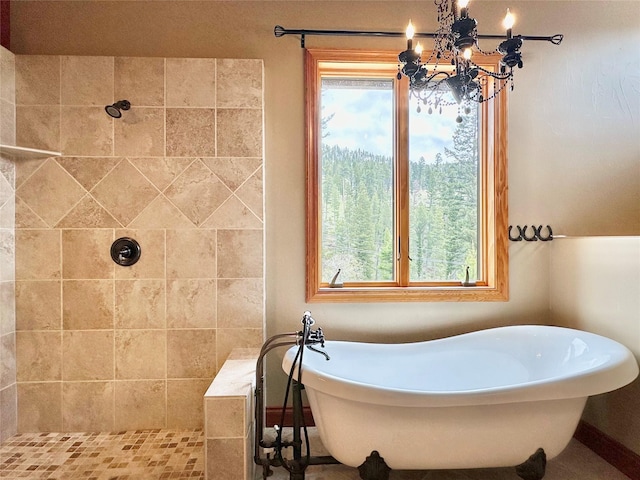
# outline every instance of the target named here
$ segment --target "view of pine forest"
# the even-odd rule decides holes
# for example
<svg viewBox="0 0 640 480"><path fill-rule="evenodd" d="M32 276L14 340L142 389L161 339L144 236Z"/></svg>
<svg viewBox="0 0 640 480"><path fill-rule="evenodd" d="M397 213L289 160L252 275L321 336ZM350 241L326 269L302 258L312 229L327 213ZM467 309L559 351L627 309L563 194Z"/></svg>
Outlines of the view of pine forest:
<svg viewBox="0 0 640 480"><path fill-rule="evenodd" d="M364 148L353 148L329 142L331 116L323 117L323 129L326 140L321 145L322 282L329 282L337 270L341 269L340 280L345 282L394 281L394 268L397 251L397 236L394 230L394 162L390 155L375 154ZM477 113L473 112L456 125L449 143L430 159L421 155L409 161L410 282L462 281L468 266L471 281L477 278L478 264L479 215L478 194L479 169L478 164L478 122Z"/></svg>

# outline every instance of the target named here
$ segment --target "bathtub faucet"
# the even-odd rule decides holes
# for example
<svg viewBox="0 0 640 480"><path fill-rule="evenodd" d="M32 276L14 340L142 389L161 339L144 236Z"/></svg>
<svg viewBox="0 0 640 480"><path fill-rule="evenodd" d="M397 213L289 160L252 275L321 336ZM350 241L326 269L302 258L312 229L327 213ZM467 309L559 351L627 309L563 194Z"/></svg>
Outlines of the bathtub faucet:
<svg viewBox="0 0 640 480"><path fill-rule="evenodd" d="M315 322L310 312L305 311L302 318L303 327L301 331L274 335L263 344L256 364L255 397L254 419L255 423L254 446L254 463L263 467L263 480L267 479L273 472L271 468L275 466L284 468L290 473L289 480L304 480L304 473L307 465L335 464L339 463L335 458L328 456L311 456L308 438L304 421L302 402L302 357L306 348L319 353L329 360L329 356L324 352L313 347L319 344L324 348L325 340L324 333L320 327L312 331L312 326ZM291 369L281 417L281 427L275 426L276 438L267 440L265 436L264 373L264 360L267 353L276 348L285 346L292 348L297 352L295 356L294 368L297 364L297 381L294 377L295 368ZM282 438L282 427L290 390L291 386L293 409L293 440L289 441ZM293 458L283 458L282 448L293 448ZM306 456L302 453L303 435L307 446Z"/></svg>
<svg viewBox="0 0 640 480"><path fill-rule="evenodd" d="M323 349L325 345L325 338L321 327L318 327L315 331L310 328L315 322L309 311L305 311L301 322L303 325L303 330L297 334L300 336L298 344L303 343L308 349L324 356L327 361L330 360L329 355L325 352L314 347L313 345L321 344L320 345Z"/></svg>

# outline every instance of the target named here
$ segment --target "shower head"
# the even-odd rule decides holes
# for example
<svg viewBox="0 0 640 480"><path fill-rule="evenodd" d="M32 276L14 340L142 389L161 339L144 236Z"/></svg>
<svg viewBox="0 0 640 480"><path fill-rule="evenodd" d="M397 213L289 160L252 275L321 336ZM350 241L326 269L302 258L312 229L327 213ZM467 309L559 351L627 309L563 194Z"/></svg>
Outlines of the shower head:
<svg viewBox="0 0 640 480"><path fill-rule="evenodd" d="M122 114L121 110L129 110L131 106L130 102L127 100L120 100L111 105L105 106L105 110L110 117L117 118L121 118Z"/></svg>

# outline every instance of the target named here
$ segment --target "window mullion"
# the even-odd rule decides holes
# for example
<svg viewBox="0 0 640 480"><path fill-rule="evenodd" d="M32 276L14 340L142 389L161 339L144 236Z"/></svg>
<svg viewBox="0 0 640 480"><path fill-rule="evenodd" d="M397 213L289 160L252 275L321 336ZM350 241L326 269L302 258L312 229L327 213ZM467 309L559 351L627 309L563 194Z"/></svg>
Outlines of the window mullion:
<svg viewBox="0 0 640 480"><path fill-rule="evenodd" d="M408 286L410 281L409 230L409 112L409 91L406 78L395 82L395 128L395 160L396 182L395 196L396 206L396 227L399 253L397 263L397 280L400 286Z"/></svg>

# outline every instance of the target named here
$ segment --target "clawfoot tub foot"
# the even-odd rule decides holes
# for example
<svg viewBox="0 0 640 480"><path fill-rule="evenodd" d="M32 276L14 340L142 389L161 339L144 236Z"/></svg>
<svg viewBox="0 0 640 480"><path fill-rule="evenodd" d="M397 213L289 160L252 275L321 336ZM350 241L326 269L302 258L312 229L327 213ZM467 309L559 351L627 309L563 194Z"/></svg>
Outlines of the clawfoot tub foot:
<svg viewBox="0 0 640 480"><path fill-rule="evenodd" d="M360 478L364 480L388 480L389 476L390 468L384 461L377 451L372 451L371 455L367 457L364 463L358 467Z"/></svg>
<svg viewBox="0 0 640 480"><path fill-rule="evenodd" d="M546 469L546 455L543 449L539 448L534 454L529 457L527 461L515 467L517 475L524 480L540 480L544 477Z"/></svg>

